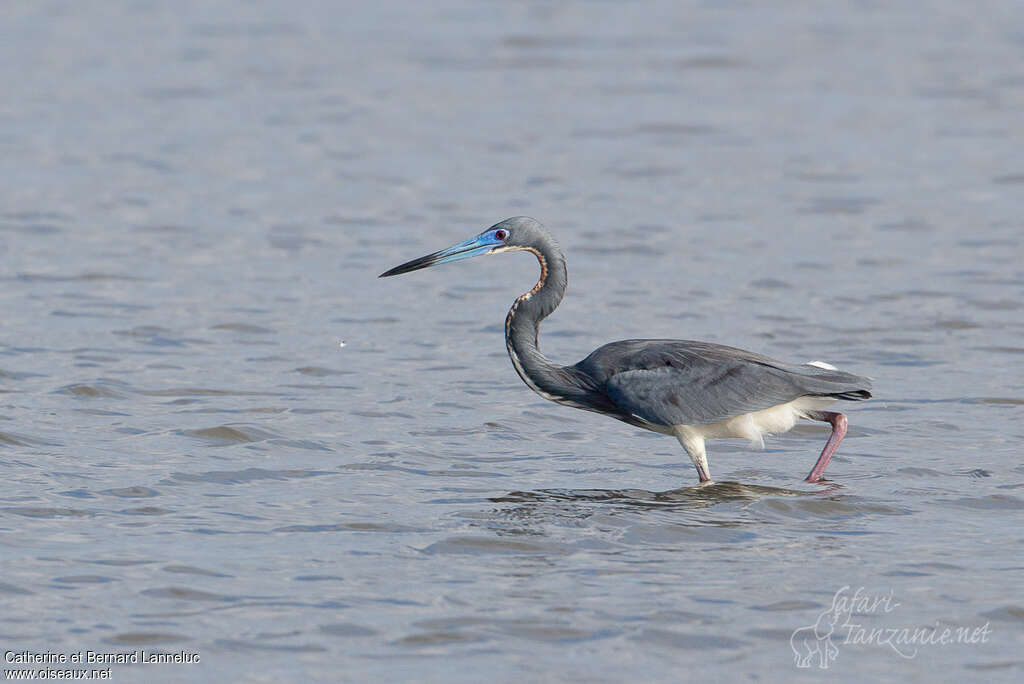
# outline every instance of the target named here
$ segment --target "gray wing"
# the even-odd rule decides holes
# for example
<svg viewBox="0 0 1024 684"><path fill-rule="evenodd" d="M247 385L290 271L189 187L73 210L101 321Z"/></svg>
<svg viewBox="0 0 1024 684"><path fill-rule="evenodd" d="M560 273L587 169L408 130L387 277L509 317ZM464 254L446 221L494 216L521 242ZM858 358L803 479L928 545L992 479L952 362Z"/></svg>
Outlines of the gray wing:
<svg viewBox="0 0 1024 684"><path fill-rule="evenodd" d="M649 422L662 425L707 424L788 402L802 396L825 396L840 399L865 399L870 397L871 380L852 374L805 365L788 364L738 349L708 343L670 340L629 340L605 345L575 366L603 387L608 398L623 411Z"/></svg>

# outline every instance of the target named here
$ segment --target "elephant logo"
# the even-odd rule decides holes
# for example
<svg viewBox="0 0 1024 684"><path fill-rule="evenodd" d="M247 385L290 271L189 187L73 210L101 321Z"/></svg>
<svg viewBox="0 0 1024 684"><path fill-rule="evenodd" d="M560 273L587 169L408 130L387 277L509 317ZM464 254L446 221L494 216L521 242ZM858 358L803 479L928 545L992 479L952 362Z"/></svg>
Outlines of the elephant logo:
<svg viewBox="0 0 1024 684"><path fill-rule="evenodd" d="M795 665L799 668L810 668L816 659L819 668L826 669L836 660L839 650L833 640L837 627L841 627L840 618L846 613L839 604L838 598L848 590L850 586L845 586L834 595L831 607L822 612L814 624L798 628L791 635L790 644L794 654Z"/></svg>

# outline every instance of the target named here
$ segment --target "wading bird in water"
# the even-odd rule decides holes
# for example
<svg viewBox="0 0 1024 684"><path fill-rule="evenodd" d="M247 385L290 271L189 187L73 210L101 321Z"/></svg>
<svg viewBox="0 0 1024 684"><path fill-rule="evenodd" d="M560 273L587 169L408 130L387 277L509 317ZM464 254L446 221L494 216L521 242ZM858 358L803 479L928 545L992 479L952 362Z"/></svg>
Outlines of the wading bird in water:
<svg viewBox="0 0 1024 684"><path fill-rule="evenodd" d="M847 430L845 414L824 410L836 400L864 400L870 398L871 381L865 377L843 372L825 363L789 364L736 348L706 342L659 339L622 340L602 346L574 366L558 366L546 358L538 348L539 323L561 303L567 286L567 267L561 248L538 221L527 217L508 218L467 241L398 266L380 275L386 277L475 256L512 251L529 251L537 257L541 271L537 285L514 301L505 321L506 346L513 365L525 384L544 398L564 405L608 415L634 426L676 437L692 460L702 483L711 481L704 441L710 438L745 438L763 445L763 435L787 432L801 418L829 423L833 431L806 480L818 483Z"/></svg>

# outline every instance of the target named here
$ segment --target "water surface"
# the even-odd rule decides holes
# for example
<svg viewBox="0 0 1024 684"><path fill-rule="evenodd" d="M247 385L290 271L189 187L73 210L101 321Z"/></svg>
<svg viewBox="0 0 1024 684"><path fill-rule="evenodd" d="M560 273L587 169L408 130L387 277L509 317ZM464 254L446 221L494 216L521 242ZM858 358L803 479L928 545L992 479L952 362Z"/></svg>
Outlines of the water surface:
<svg viewBox="0 0 1024 684"><path fill-rule="evenodd" d="M821 675L818 659L799 669L791 642L856 591L879 600L839 615L827 675L843 681L1019 680L1021 670L1024 359L1024 156L1024 15L1018 2L824 5L716 3L451 2L434 3L13 3L0 30L0 311L0 547L4 650L199 652L200 664L114 666L114 681L430 681L809 680ZM676 441L543 401L518 380L503 350L504 310L537 276L529 254L482 259L381 281L379 272L522 213L546 222L568 253L569 296L541 333L549 357L571 364L605 341L633 337L706 338L794 361L824 360L875 379L876 400L849 407L850 433L828 471L832 487L802 483L828 433L809 423L755 451L740 441L710 443L714 486L702 488ZM887 643L844 643L852 624L887 629L988 626L986 640L898 652Z"/></svg>

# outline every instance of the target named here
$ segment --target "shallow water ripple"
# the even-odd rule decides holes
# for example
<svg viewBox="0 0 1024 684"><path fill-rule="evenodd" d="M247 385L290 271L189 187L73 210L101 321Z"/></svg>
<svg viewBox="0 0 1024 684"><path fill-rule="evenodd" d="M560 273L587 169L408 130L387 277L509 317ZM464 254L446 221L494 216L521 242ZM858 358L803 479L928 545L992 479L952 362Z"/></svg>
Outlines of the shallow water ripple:
<svg viewBox="0 0 1024 684"><path fill-rule="evenodd" d="M189 3L12 3L0 29L0 174L0 471L0 592L5 650L199 652L202 664L114 666L114 681L647 681L820 680L821 666L796 667L815 625L833 627L828 677L838 681L1020 680L1022 596L1024 274L1020 203L1024 93L1020 3L836 6L693 3L396 3ZM377 273L517 214L535 214L559 236L573 274L567 299L541 331L546 354L570 364L606 341L639 336L708 339L795 361L823 360L875 378L876 400L849 408L850 429L822 487L801 482L828 433L805 424L755 450L740 442L711 443L713 485L699 487L676 441L542 401L518 381L502 346L506 306L536 280L536 262L517 254L381 281ZM912 658L884 644L843 641L849 628L989 627L984 642L921 646ZM877 603L835 612L858 589Z"/></svg>

